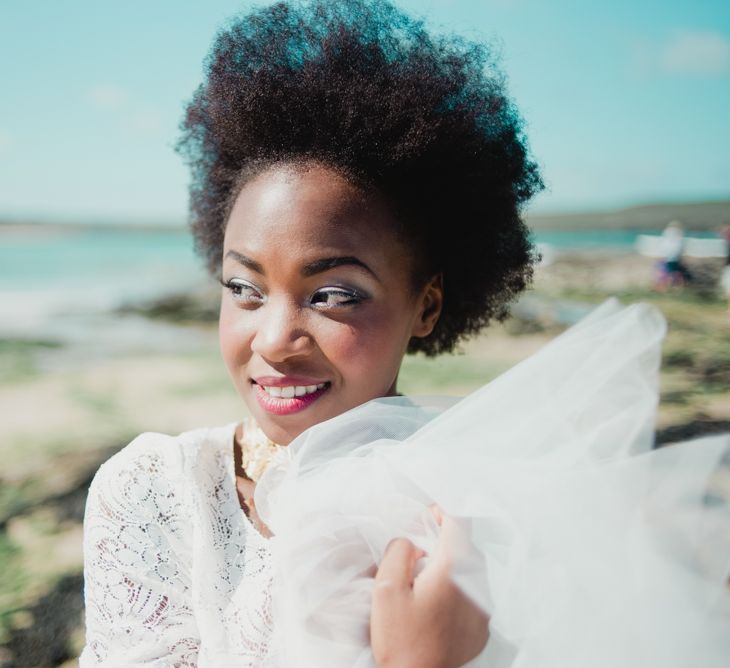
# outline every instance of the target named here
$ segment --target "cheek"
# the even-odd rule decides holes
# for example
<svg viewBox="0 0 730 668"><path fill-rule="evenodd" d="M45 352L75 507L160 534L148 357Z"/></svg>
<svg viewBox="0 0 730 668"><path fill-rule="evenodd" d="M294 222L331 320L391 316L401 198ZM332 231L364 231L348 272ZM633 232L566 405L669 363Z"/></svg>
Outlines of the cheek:
<svg viewBox="0 0 730 668"><path fill-rule="evenodd" d="M240 320L236 318L234 310L223 304L220 311L218 332L221 354L228 368L232 371L243 364L247 363L250 357L250 334L242 328Z"/></svg>
<svg viewBox="0 0 730 668"><path fill-rule="evenodd" d="M366 316L354 323L348 324L342 323L326 332L322 331L318 337L319 344L326 357L339 368L342 373L361 384L378 386L384 383L389 384L401 361L409 338L403 326L403 320L386 311L370 311Z"/></svg>

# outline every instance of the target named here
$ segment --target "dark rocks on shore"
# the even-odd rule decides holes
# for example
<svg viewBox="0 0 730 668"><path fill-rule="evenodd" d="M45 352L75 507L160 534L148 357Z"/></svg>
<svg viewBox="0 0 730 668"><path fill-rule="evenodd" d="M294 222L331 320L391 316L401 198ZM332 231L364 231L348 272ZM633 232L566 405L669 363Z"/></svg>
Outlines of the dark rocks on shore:
<svg viewBox="0 0 730 668"><path fill-rule="evenodd" d="M220 302L220 296L217 292L207 290L199 292L167 295L137 304L125 304L119 307L116 312L122 314L134 314L141 315L151 318L157 318L180 324L191 323L213 323L218 321Z"/></svg>
<svg viewBox="0 0 730 668"><path fill-rule="evenodd" d="M656 433L655 444L657 447L688 440L699 438L703 436L707 436L730 432L730 421L726 420L718 420L698 418L682 424L673 425L661 430Z"/></svg>

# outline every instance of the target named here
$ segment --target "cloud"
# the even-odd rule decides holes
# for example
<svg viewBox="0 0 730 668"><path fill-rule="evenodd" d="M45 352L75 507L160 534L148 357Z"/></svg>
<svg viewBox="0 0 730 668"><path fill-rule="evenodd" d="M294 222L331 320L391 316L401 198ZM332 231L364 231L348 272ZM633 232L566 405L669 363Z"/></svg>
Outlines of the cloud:
<svg viewBox="0 0 730 668"><path fill-rule="evenodd" d="M668 43L661 50L659 60L660 67L665 73L674 74L705 76L720 76L730 73L730 41L720 33L708 31L696 31L682 30L674 34Z"/></svg>
<svg viewBox="0 0 730 668"><path fill-rule="evenodd" d="M129 96L126 90L118 85L110 84L100 84L89 89L87 93L87 98L93 106L102 109L107 109L116 110L121 108L127 103Z"/></svg>

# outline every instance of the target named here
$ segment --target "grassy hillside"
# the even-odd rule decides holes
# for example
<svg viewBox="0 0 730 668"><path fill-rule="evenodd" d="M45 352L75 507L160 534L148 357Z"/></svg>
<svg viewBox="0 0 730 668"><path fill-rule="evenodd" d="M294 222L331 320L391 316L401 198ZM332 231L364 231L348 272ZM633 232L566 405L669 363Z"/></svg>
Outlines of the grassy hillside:
<svg viewBox="0 0 730 668"><path fill-rule="evenodd" d="M690 203L651 204L607 211L583 213L528 214L527 221L532 228L539 231L597 229L628 229L661 230L670 220L679 220L687 230L702 231L711 231L723 224L730 224L730 200Z"/></svg>

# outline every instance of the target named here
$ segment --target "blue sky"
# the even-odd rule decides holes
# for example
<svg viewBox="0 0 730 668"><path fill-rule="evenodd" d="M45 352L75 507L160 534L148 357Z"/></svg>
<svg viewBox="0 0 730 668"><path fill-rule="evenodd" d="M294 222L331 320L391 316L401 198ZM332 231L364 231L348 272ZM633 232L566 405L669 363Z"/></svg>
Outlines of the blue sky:
<svg viewBox="0 0 730 668"><path fill-rule="evenodd" d="M425 18L432 29L459 32L471 38L497 40L512 94L526 120L531 147L542 168L548 188L532 205L534 211L587 210L650 202L730 198L730 1L615 0L602 2L557 0L397 0L396 4ZM181 222L185 219L187 174L173 148L184 103L202 78L201 64L216 31L229 17L254 3L238 0L63 0L3 0L0 4L0 217L37 217L56 220L162 221Z"/></svg>

